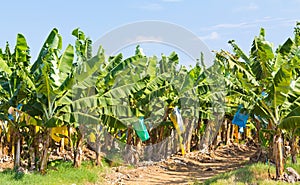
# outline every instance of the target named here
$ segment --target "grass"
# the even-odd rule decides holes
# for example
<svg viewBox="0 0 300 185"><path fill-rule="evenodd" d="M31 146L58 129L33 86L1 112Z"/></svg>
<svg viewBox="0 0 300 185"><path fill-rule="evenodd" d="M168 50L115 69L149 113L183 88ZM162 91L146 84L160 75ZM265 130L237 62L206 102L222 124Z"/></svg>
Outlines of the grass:
<svg viewBox="0 0 300 185"><path fill-rule="evenodd" d="M104 180L101 175L107 173L108 167L99 167L93 166L92 162L84 162L80 168L74 168L71 162L56 162L54 163L50 163L48 167L49 169L46 175L42 175L38 173L32 173L26 174L22 173L18 173L13 170L6 170L0 173L0 184L3 185L27 185L25 184L32 185L61 185L96 184L103 184Z"/></svg>
<svg viewBox="0 0 300 185"><path fill-rule="evenodd" d="M248 165L240 169L220 174L212 178L207 180L203 183L196 182L194 183L195 185L200 184L209 185L207 184L214 185L234 184L237 185L257 184L264 185L274 184L279 185L289 185L290 183L283 182L279 181L275 181L270 179L268 173L269 165L268 165L264 163L257 163L249 165ZM288 159L287 162L286 167L291 167L295 169L299 174L300 172L300 164L292 164L290 163L290 159ZM275 175L275 166L270 166L270 173L273 178Z"/></svg>

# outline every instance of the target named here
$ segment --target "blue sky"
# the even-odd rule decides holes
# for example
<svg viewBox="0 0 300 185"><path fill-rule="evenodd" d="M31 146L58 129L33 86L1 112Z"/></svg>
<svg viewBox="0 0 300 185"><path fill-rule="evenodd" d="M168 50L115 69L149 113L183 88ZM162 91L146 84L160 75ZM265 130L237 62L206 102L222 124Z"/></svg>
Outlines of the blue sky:
<svg viewBox="0 0 300 185"><path fill-rule="evenodd" d="M119 1L115 0L105 1L60 1L56 0L48 1L15 1L5 1L1 3L1 12L0 47L4 47L7 40L13 47L17 33L24 34L31 48L31 54L35 59L45 39L53 27L58 28L60 33L63 37L64 46L69 43L74 43L74 39L71 33L73 29L79 27L93 40L97 40L106 33L118 27L134 22L148 20L155 20L173 23L183 27L192 32L200 38L207 45L210 50L231 49L227 44L228 40L234 39L242 48L248 52L253 38L259 33L260 26L266 29L267 39L277 45L284 42L287 38L293 35L293 28L297 20L300 21L299 6L300 8L300 0L225 0L195 1L189 0L135 0Z"/></svg>

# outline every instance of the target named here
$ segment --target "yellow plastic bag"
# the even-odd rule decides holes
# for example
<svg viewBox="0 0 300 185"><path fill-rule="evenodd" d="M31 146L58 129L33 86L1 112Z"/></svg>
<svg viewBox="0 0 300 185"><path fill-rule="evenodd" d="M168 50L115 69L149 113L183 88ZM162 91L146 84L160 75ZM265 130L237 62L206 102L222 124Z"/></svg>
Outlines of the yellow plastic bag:
<svg viewBox="0 0 300 185"><path fill-rule="evenodd" d="M180 145L182 153L183 156L185 153L185 148L183 142L182 134L185 130L182 117L179 110L177 106L173 108L173 110L169 117L170 117L171 121L172 121L179 136Z"/></svg>
<svg viewBox="0 0 300 185"><path fill-rule="evenodd" d="M53 127L51 130L51 137L54 141L59 142L60 142L62 138L58 136L58 134L61 135L68 137L68 128L65 126L61 126L63 127ZM64 139L64 143L67 144L68 144L68 139Z"/></svg>

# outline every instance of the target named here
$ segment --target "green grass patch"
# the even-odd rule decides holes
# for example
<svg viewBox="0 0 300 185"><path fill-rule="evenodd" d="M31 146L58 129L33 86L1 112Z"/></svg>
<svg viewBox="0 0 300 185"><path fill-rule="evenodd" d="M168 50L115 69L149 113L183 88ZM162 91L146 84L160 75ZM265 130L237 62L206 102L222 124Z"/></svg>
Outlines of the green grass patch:
<svg viewBox="0 0 300 185"><path fill-rule="evenodd" d="M18 173L13 170L6 170L0 173L0 184L3 185L27 185L25 184L32 185L57 185L88 184L103 184L104 180L102 175L106 173L110 169L107 167L98 167L94 166L91 162L84 162L80 168L75 168L72 166L72 162L53 162L55 163L50 163L48 167L49 169L46 175L42 175L37 172L35 173L23 174L25 173Z"/></svg>
<svg viewBox="0 0 300 185"><path fill-rule="evenodd" d="M269 177L268 172L269 166L270 168L270 173L273 178L276 175L275 166L271 165L270 167L268 164L262 163L257 163L249 165L248 165L239 169L217 175L212 178L207 180L203 183L196 182L194 183L195 185L199 184L210 185L219 185L230 184L241 185L254 184L267 185L271 184L280 185L289 185L290 183L278 181L271 180ZM295 169L299 174L300 172L300 164L291 164L290 159L287 159L287 163L285 167L291 167Z"/></svg>

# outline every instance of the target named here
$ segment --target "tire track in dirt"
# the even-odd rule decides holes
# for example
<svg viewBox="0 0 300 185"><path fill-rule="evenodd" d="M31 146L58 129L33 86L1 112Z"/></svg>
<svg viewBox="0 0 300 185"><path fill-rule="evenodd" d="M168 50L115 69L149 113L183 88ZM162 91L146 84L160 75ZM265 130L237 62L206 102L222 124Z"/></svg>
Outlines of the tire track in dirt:
<svg viewBox="0 0 300 185"><path fill-rule="evenodd" d="M221 146L215 151L213 155L202 154L198 152L192 152L183 157L178 155L170 157L170 158L163 162L156 163L150 166L137 167L134 169L128 169L125 167L118 167L116 171L106 176L107 184L150 185L155 185L166 184L170 185L177 184L191 184L197 180L198 182L202 182L218 174L239 168L250 162L250 158L256 153L257 149L254 147L249 147L245 145L237 145L235 144L229 147L227 146Z"/></svg>

